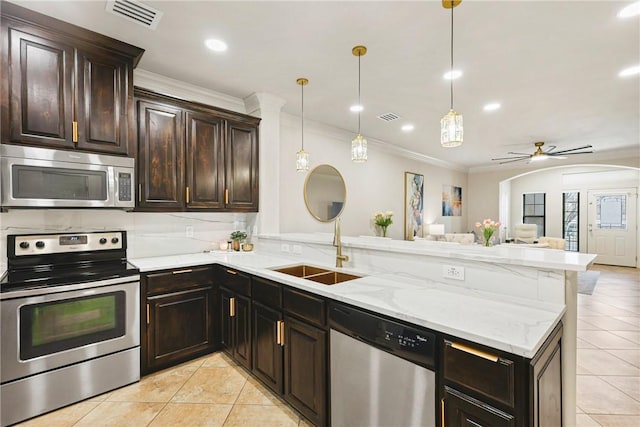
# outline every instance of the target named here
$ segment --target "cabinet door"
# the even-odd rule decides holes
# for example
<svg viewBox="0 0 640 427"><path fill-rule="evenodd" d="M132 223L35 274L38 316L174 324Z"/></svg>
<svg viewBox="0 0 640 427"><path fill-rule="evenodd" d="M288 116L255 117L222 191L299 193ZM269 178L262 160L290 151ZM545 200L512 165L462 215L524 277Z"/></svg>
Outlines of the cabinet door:
<svg viewBox="0 0 640 427"><path fill-rule="evenodd" d="M185 197L184 172L184 148L183 119L182 110L168 105L143 101L138 101L138 124L139 128L138 147L138 180L139 184L138 207L143 209L147 208L178 211L184 209Z"/></svg>
<svg viewBox="0 0 640 427"><path fill-rule="evenodd" d="M515 426L515 421L514 417L496 409L480 401L448 387L445 387L445 397L442 403L443 407L441 416L443 416L442 425L454 427L511 427Z"/></svg>
<svg viewBox="0 0 640 427"><path fill-rule="evenodd" d="M22 143L47 146L53 148L74 148L72 126L74 114L73 107L72 85L74 58L74 51L72 47L56 40L60 38L41 30L31 30L27 27L23 32L12 27L16 24L3 20L3 38L7 37L9 52L3 55L3 79L8 79L8 91L2 90L2 142Z"/></svg>
<svg viewBox="0 0 640 427"><path fill-rule="evenodd" d="M213 348L212 307L212 292L210 287L151 297L147 298L148 310L148 326L147 337L148 341L147 358L147 368L154 368L204 352Z"/></svg>
<svg viewBox="0 0 640 427"><path fill-rule="evenodd" d="M77 147L85 150L119 154L127 154L129 129L127 118L131 88L131 80L130 61L117 55L108 55L97 50L93 52L77 50L77 62L76 119L78 123L78 138Z"/></svg>
<svg viewBox="0 0 640 427"><path fill-rule="evenodd" d="M278 394L283 394L283 347L279 344L280 336L280 323L282 316L280 312L266 307L254 301L252 306L253 328L253 373L257 377Z"/></svg>
<svg viewBox="0 0 640 427"><path fill-rule="evenodd" d="M228 192L226 199L226 207L234 211L258 211L258 136L256 127L232 122L228 122L226 132L225 156L226 172L226 188Z"/></svg>
<svg viewBox="0 0 640 427"><path fill-rule="evenodd" d="M233 331L233 356L236 361L248 369L251 369L251 311L250 313L251 302L249 298L235 294L234 296Z"/></svg>
<svg viewBox="0 0 640 427"><path fill-rule="evenodd" d="M326 360L327 344L326 331L319 329L298 321L285 315L285 355L284 368L285 392L284 396L286 401L308 418L317 426L325 425L326 399Z"/></svg>
<svg viewBox="0 0 640 427"><path fill-rule="evenodd" d="M219 334L221 347L232 356L232 321L231 314L232 294L228 289L220 288L219 309L219 323L220 329Z"/></svg>
<svg viewBox="0 0 640 427"><path fill-rule="evenodd" d="M189 197L187 201L187 208L224 209L224 168L222 142L223 120L208 114L192 112L186 112L186 154L187 160L186 177L189 190Z"/></svg>

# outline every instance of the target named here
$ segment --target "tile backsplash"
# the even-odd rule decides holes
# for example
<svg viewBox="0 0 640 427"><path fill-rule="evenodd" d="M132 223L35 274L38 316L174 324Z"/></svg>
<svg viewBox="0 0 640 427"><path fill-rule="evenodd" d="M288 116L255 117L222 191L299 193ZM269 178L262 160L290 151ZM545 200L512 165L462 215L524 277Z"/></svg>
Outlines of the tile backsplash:
<svg viewBox="0 0 640 427"><path fill-rule="evenodd" d="M21 234L118 230L126 230L128 234L128 258L137 258L200 252L207 250L216 249L219 241L228 239L230 233L234 230L245 230L251 237L256 221L257 213L218 213L196 212L154 213L131 212L107 209L15 209L0 214L0 266L3 272L6 268L6 243L8 234ZM187 237L187 229L193 227L193 237Z"/></svg>

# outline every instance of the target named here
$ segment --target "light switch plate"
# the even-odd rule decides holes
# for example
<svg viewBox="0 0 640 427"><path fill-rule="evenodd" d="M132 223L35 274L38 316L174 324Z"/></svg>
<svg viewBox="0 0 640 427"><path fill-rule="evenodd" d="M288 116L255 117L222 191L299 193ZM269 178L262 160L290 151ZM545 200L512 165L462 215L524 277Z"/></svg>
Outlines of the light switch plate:
<svg viewBox="0 0 640 427"><path fill-rule="evenodd" d="M290 248L289 244L287 244L283 243L282 245L281 243L281 252L288 253L290 252Z"/></svg>
<svg viewBox="0 0 640 427"><path fill-rule="evenodd" d="M463 281L465 276L464 267L449 265L443 265L443 277L446 278Z"/></svg>
<svg viewBox="0 0 640 427"><path fill-rule="evenodd" d="M194 236L194 227L192 226L186 226L185 229L185 234L187 238L193 238Z"/></svg>
<svg viewBox="0 0 640 427"><path fill-rule="evenodd" d="M293 245L292 250L293 253L296 254L302 254L302 249L301 245Z"/></svg>

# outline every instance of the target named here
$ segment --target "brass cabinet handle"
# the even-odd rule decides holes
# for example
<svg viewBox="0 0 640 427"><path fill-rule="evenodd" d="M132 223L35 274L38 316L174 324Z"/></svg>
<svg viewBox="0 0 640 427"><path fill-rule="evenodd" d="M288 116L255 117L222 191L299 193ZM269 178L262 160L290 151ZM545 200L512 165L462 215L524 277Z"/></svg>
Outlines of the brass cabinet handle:
<svg viewBox="0 0 640 427"><path fill-rule="evenodd" d="M140 203L142 200L142 186L143 185L139 184L138 195L138 199Z"/></svg>
<svg viewBox="0 0 640 427"><path fill-rule="evenodd" d="M465 345L460 343L450 342L446 342L446 344L451 346L451 347L464 352L480 357L493 362L497 362L499 359L499 357L490 353L485 352Z"/></svg>
<svg viewBox="0 0 640 427"><path fill-rule="evenodd" d="M72 134L73 142L78 142L78 123L77 121L73 121L72 124Z"/></svg>
<svg viewBox="0 0 640 427"><path fill-rule="evenodd" d="M232 296L229 300L229 309L230 317L235 317L235 298L233 297Z"/></svg>
<svg viewBox="0 0 640 427"><path fill-rule="evenodd" d="M229 202L229 190L227 189L225 189L225 204L228 204Z"/></svg>
<svg viewBox="0 0 640 427"><path fill-rule="evenodd" d="M172 271L172 274L176 275L177 274L190 273L194 270L192 269L183 269L185 270L180 270Z"/></svg>
<svg viewBox="0 0 640 427"><path fill-rule="evenodd" d="M280 345L283 346L285 345L285 322L283 321L279 321L280 323Z"/></svg>
<svg viewBox="0 0 640 427"><path fill-rule="evenodd" d="M237 275L237 272L232 270L227 269L226 272L233 275Z"/></svg>
<svg viewBox="0 0 640 427"><path fill-rule="evenodd" d="M278 320L276 323L276 344L281 345L282 339L282 334L281 325L282 321Z"/></svg>
<svg viewBox="0 0 640 427"><path fill-rule="evenodd" d="M146 305L146 322L148 326L150 323L150 306L148 302Z"/></svg>
<svg viewBox="0 0 640 427"><path fill-rule="evenodd" d="M186 188L186 203L190 203L190 190L188 186Z"/></svg>
<svg viewBox="0 0 640 427"><path fill-rule="evenodd" d="M446 426L445 417L445 403L444 399L441 399L441 426L444 427Z"/></svg>

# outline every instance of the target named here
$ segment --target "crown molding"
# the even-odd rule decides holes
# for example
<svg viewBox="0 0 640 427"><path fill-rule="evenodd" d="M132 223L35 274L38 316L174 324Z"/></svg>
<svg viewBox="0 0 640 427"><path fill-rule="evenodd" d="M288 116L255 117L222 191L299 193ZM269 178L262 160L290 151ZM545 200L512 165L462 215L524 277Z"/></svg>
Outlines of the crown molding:
<svg viewBox="0 0 640 427"><path fill-rule="evenodd" d="M248 96L243 100L247 114L255 115L258 110L263 111L261 110L275 111L279 113L282 107L286 104L286 100L272 94L264 92L256 92Z"/></svg>
<svg viewBox="0 0 640 427"><path fill-rule="evenodd" d="M139 68L134 69L134 85L140 87L155 91L155 92L188 100L199 102L221 108L245 114L247 113L244 100L177 80Z"/></svg>

